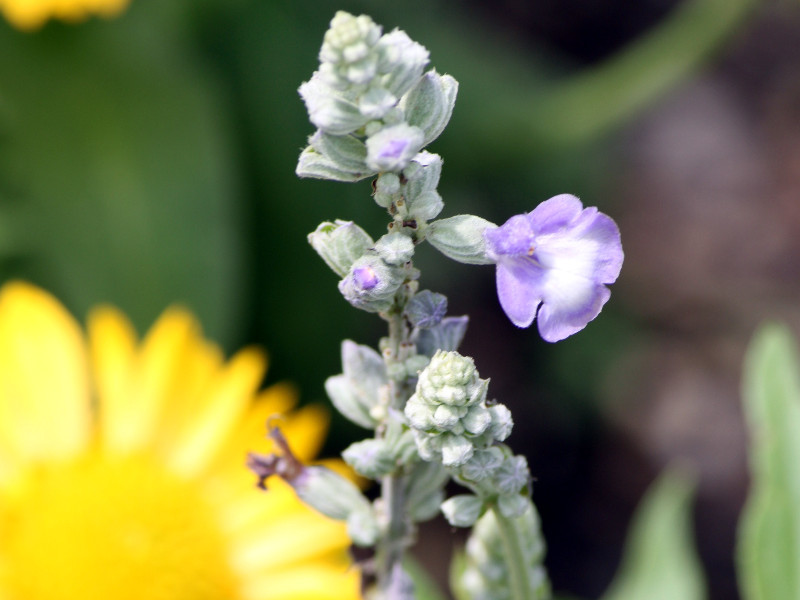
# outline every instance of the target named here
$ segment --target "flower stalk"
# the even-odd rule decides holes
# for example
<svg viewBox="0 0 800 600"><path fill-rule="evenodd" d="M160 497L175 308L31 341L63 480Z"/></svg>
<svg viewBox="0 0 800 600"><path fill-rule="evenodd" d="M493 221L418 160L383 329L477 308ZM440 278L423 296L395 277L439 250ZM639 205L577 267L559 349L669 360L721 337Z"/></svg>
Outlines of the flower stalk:
<svg viewBox="0 0 800 600"><path fill-rule="evenodd" d="M496 520L501 538L509 574L508 584L510 591L510 600L536 600L531 579L529 575L530 571L524 554L520 537L521 533L512 520L504 516L494 505L491 509Z"/></svg>
<svg viewBox="0 0 800 600"><path fill-rule="evenodd" d="M470 573L463 578L471 600L546 600L550 593L543 565L544 545L531 495L531 478L526 457L515 455L504 442L512 432L511 410L488 396L488 379L481 379L473 360L457 352L466 330L467 317L447 317L447 297L420 288L420 274L412 262L417 245L427 242L448 258L468 265L496 265L500 305L515 325L528 328L535 319L544 340L557 341L582 330L600 311L621 268L622 251L617 228L610 218L567 194L548 200L528 214L512 217L501 227L473 214L437 219L445 204L437 191L443 160L425 149L445 129L453 110L459 85L453 77L428 70L428 51L398 29L386 34L368 17L338 12L325 36L318 69L299 90L316 130L297 162L297 175L352 183L372 176L373 201L389 214L387 233L375 240L353 222L338 220L321 224L309 237L309 243L340 279L337 289L354 308L377 314L388 323L388 335L380 340L379 351L346 339L342 345L342 373L327 379L325 387L334 406L353 423L373 432L373 437L353 443L342 456L359 475L381 482L380 497L373 502L328 474L308 468L286 469L287 447L282 458L263 457L250 462L256 473L295 476L290 482L305 501L327 515L345 520L355 544L375 547L375 586L367 593L373 600L414 600L414 583L403 567L404 553L413 540L417 524L442 512L453 527L473 527ZM444 487L449 479L469 490L445 500ZM332 502L329 496L337 488L348 502Z"/></svg>

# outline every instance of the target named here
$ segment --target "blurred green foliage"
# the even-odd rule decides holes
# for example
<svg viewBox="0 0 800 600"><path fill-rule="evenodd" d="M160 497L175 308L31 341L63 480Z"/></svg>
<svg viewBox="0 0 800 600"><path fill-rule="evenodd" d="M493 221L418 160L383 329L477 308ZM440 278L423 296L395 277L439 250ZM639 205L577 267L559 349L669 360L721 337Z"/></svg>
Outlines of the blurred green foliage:
<svg viewBox="0 0 800 600"><path fill-rule="evenodd" d="M745 415L750 433L750 451L751 489L740 523L737 557L740 587L744 600L790 599L800 597L800 464L800 357L791 332L785 327L773 324L762 327L751 344L746 361L743 386Z"/></svg>
<svg viewBox="0 0 800 600"><path fill-rule="evenodd" d="M627 541L621 568L602 600L638 600L645 598L656 600L702 600L707 597L704 576L694 546L690 503L693 487L690 476L676 468L663 474L647 493L636 512Z"/></svg>
<svg viewBox="0 0 800 600"><path fill-rule="evenodd" d="M747 502L740 518L736 555L740 592L744 600L786 600L800 597L800 456L800 355L791 331L786 326L767 324L757 332L749 347L743 370L743 405L749 433L748 453L750 461L751 485ZM707 597L703 573L693 545L690 503L692 487L689 477L676 469L661 476L648 492L634 516L620 570L602 600L636 600L643 598L670 600L701 600Z"/></svg>
<svg viewBox="0 0 800 600"><path fill-rule="evenodd" d="M305 400L321 398L324 377L339 372L339 342L344 337L371 343L384 332L380 322L354 310L339 297L334 277L306 243L306 235L322 220L355 219L376 237L386 220L369 199L369 182L348 186L296 179L295 161L311 128L296 89L315 69L321 36L336 9L369 13L389 30L397 25L430 49L434 67L460 80L460 95L451 125L433 147L447 162L440 189L448 206L444 216L472 211L498 223L556 193L572 192L610 212L603 194L615 160L606 143L607 136L685 78L741 24L758 4L756 0L686 0L664 21L608 59L581 70L529 40L518 39L460 3L446 0L300 2L277 0L134 0L122 18L75 25L51 23L37 33L21 33L0 21L0 279L26 278L55 293L80 319L97 302L111 302L126 311L142 332L169 303L182 302L197 313L209 336L231 351L245 342L260 342L273 353L272 378L291 378L302 386ZM796 361L785 335L772 330L759 339L748 362L747 407L754 430L754 492L743 522L740 552L742 586L751 600L800 596L798 515L788 509L797 506L798 422L787 418L790 395L796 394ZM642 581L666 581L682 600L702 596L703 585L688 547L688 483L671 474L657 485L636 520L630 560L606 600L634 599ZM630 326L611 315L553 352L551 375L569 396L588 395ZM454 312L467 308L465 276L492 286L489 270L474 270L422 253L423 285L450 294ZM536 336L531 333L526 366L534 365Z"/></svg>
<svg viewBox="0 0 800 600"><path fill-rule="evenodd" d="M122 18L109 21L96 19L80 25L49 24L37 33L21 33L0 22L0 277L26 277L52 291L81 319L92 305L105 301L119 305L142 330L170 303L181 301L197 312L209 335L230 350L246 341L258 341L274 351L273 374L297 380L311 396L318 396L325 376L338 370L338 342L345 336L361 340L380 336L379 324L350 309L338 296L334 279L306 245L305 235L324 219L356 219L377 235L384 226L381 211L370 205L368 183L345 186L295 179L295 157L311 129L295 88L314 71L321 32L336 9L370 13L388 28L400 26L430 48L434 66L461 80L460 99L451 125L434 149L447 158L442 190L453 212L473 211L499 222L557 192L570 191L604 203L597 191L610 164L597 137L630 117L687 74L748 12L753 0L692 0L648 35L594 68L574 72L561 59L506 35L503 30L454 2L411 0L403 3L228 0L134 0ZM463 270L435 263L426 276L438 289L463 291Z"/></svg>

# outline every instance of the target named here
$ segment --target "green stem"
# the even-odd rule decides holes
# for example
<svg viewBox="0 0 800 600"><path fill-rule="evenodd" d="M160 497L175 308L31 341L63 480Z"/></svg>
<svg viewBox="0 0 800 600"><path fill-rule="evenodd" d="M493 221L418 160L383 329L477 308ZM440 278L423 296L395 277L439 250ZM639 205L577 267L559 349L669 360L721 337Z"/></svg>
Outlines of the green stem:
<svg viewBox="0 0 800 600"><path fill-rule="evenodd" d="M388 594L393 574L402 564L406 548L412 536L412 525L406 514L406 499L405 494L407 483L405 475L399 471L383 477L381 495L387 521L383 536L377 546L377 585L383 600L391 600ZM408 342L409 333L403 317L404 303L400 299L387 317L389 333L389 355L385 357L387 364L403 360L403 345ZM409 396L409 387L406 381L390 381L391 408L402 411Z"/></svg>
<svg viewBox="0 0 800 600"><path fill-rule="evenodd" d="M512 519L503 516L496 506L492 508L502 538L506 562L509 572L509 586L511 593L511 600L534 600L530 571L526 563L520 538L520 532Z"/></svg>

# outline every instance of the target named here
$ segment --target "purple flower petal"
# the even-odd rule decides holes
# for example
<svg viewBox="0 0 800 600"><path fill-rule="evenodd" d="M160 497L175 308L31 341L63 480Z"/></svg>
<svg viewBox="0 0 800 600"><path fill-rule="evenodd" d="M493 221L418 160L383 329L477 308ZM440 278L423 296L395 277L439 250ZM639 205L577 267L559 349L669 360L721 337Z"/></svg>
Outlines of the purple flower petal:
<svg viewBox="0 0 800 600"><path fill-rule="evenodd" d="M558 341L584 328L588 322L596 317L611 295L606 285L617 280L624 257L618 229L614 221L593 207L584 208L576 196L564 194L545 201L528 214L514 216L499 228L487 230L484 236L488 255L497 265L497 288L501 306L514 324L520 327L529 327L538 314L539 333L548 341Z"/></svg>
<svg viewBox="0 0 800 600"><path fill-rule="evenodd" d="M523 328L530 326L536 316L538 308L542 300L539 282L535 276L526 272L525 266L510 264L498 264L496 276L498 296L501 306L511 321L517 326Z"/></svg>

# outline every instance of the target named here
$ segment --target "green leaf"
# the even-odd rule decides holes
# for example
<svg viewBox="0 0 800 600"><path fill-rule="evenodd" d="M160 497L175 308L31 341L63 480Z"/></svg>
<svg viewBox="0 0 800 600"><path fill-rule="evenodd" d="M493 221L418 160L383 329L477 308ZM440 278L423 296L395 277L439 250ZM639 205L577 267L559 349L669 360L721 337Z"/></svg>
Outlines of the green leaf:
<svg viewBox="0 0 800 600"><path fill-rule="evenodd" d="M627 540L621 568L602 600L699 600L706 597L705 580L693 545L690 503L694 487L689 478L675 468L664 473L656 483L651 486L637 510Z"/></svg>
<svg viewBox="0 0 800 600"><path fill-rule="evenodd" d="M409 556L404 559L404 568L414 582L416 595L417 600L446 600L445 596L441 591L436 583L430 575L416 560Z"/></svg>
<svg viewBox="0 0 800 600"><path fill-rule="evenodd" d="M746 600L770 600L800 597L800 457L800 377L797 347L786 327L770 324L763 327L754 337L745 360L743 383L744 411L750 434L750 449L751 489L740 523L737 557L741 592Z"/></svg>
<svg viewBox="0 0 800 600"><path fill-rule="evenodd" d="M232 148L226 99L213 76L180 36L147 29L152 39L143 44L140 27L149 23L148 5L136 3L117 21L96 20L76 28L54 24L31 36L0 28L0 87L3 91L3 135L0 141L0 194L13 203L11 249L21 258L2 272L2 276L29 279L55 293L79 319L97 302L111 302L125 311L142 330L170 304L179 302L194 310L212 338L229 343L240 316L240 298L244 280L240 229L241 191Z"/></svg>

